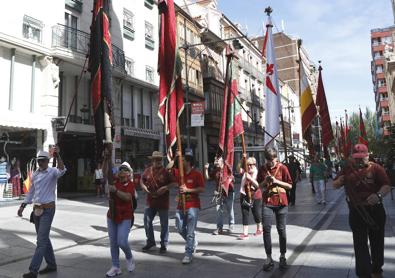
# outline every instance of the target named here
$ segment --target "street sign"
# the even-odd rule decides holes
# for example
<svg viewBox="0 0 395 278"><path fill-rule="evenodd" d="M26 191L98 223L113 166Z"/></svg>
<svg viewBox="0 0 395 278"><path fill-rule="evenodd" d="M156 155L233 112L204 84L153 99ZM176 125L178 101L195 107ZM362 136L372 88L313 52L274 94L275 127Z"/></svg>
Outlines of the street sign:
<svg viewBox="0 0 395 278"><path fill-rule="evenodd" d="M200 126L204 126L204 110L205 102L193 102L195 103L191 103L191 126L194 127Z"/></svg>

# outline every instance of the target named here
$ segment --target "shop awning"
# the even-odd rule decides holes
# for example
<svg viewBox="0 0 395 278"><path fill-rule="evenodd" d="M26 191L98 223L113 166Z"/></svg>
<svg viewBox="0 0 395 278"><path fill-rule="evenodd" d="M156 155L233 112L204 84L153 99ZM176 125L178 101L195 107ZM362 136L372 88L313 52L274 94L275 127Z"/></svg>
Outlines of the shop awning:
<svg viewBox="0 0 395 278"><path fill-rule="evenodd" d="M36 129L45 130L51 127L51 119L48 117L31 113L22 113L19 111L11 111L7 110L1 112L0 124L0 128L9 129Z"/></svg>

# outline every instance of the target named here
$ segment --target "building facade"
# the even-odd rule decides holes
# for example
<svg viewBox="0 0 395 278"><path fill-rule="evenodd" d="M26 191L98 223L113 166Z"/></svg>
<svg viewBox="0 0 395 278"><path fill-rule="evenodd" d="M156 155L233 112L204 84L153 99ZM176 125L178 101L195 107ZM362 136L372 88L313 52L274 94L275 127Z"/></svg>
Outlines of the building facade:
<svg viewBox="0 0 395 278"><path fill-rule="evenodd" d="M0 20L2 24L0 28L1 54L1 96L4 114L10 115L1 119L0 127L14 144L10 144L7 148L13 156L25 150L22 165L36 153L37 149L46 149L53 144L59 144L69 173L60 182L59 191L83 191L92 189L92 170L95 166L94 155L95 151L92 103L90 93L90 74L87 69L93 1L66 0L64 1L44 1L40 7L37 3L20 1L8 2L5 8L8 12ZM157 68L158 38L158 5L152 0L140 0L138 1L111 1L110 12L110 29L112 42L113 62L112 98L113 104L113 116L116 129L114 157L116 165L127 160L137 172L142 171L148 162L148 157L154 150L163 149L162 127L157 116L158 83Z"/></svg>

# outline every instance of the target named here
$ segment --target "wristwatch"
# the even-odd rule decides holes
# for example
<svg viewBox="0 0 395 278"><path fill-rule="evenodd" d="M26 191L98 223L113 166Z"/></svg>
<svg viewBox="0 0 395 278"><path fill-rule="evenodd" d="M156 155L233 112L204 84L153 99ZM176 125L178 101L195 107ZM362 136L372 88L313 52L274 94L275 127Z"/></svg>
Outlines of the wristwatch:
<svg viewBox="0 0 395 278"><path fill-rule="evenodd" d="M379 199L379 203L382 203L383 199L383 197L382 193L378 192L375 194L377 195Z"/></svg>

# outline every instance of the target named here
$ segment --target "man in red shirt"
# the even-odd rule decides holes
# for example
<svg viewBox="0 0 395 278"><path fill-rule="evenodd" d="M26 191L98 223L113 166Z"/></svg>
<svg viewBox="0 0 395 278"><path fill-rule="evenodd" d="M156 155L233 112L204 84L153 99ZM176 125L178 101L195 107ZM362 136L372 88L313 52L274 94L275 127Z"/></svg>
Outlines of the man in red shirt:
<svg viewBox="0 0 395 278"><path fill-rule="evenodd" d="M162 162L163 156L161 152L155 151L150 157L152 165L145 170L140 181L141 188L147 193L146 206L144 213L144 225L147 238L146 245L141 249L144 253L156 245L154 236L153 221L157 213L159 214L161 229L160 253L165 253L167 250L169 231L168 219L169 201L169 187L176 184L175 178L163 166Z"/></svg>
<svg viewBox="0 0 395 278"><path fill-rule="evenodd" d="M277 152L274 148L267 148L264 152L266 163L259 170L257 180L263 192L263 203L262 210L264 234L263 235L265 250L267 258L263 267L264 271L269 271L275 266L272 257L272 251L271 230L274 214L276 218L276 225L279 236L280 254L279 267L284 270L287 266L285 255L287 247L286 246L286 222L288 211L288 201L286 191L292 189L292 180L287 167L278 161Z"/></svg>
<svg viewBox="0 0 395 278"><path fill-rule="evenodd" d="M383 167L376 163L369 161L368 147L362 144L356 144L353 149L352 160L346 164L335 179L333 183L334 188L338 189L344 186L346 192L349 209L349 224L352 230L355 255L356 273L358 277L371 277L375 278L382 277L382 267L384 263L384 239L386 215L384 207L382 203L384 197L390 190L390 181ZM370 251L369 253L368 238L370 245Z"/></svg>
<svg viewBox="0 0 395 278"><path fill-rule="evenodd" d="M176 214L176 227L179 233L184 239L186 241L185 250L185 255L181 262L184 264L188 264L192 262L192 257L197 245L197 241L195 237L195 233L198 217L198 212L200 208L200 203L199 194L204 192L204 179L201 173L193 168L194 164L194 160L191 153L186 152L183 163L184 167L184 183L179 188L179 199ZM185 194L185 209L183 207L181 194Z"/></svg>

